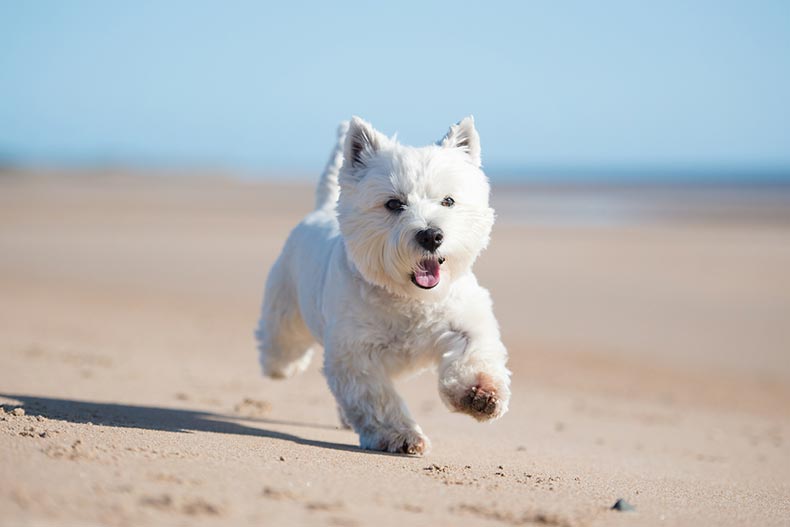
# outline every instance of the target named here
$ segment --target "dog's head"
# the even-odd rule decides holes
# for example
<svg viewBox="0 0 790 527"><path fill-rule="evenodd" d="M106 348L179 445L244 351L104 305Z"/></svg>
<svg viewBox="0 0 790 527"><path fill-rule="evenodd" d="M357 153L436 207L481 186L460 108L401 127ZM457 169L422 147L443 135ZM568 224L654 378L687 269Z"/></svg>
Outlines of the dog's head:
<svg viewBox="0 0 790 527"><path fill-rule="evenodd" d="M450 128L446 136L435 145L418 148L404 146L376 131L369 123L355 117L350 124L344 147L344 160L340 175L341 190L338 205L338 219L349 257L366 280L399 295L429 301L441 299L446 295L453 281L469 272L479 253L486 247L494 220L494 212L489 206L489 182L481 169L479 136L470 116Z"/></svg>

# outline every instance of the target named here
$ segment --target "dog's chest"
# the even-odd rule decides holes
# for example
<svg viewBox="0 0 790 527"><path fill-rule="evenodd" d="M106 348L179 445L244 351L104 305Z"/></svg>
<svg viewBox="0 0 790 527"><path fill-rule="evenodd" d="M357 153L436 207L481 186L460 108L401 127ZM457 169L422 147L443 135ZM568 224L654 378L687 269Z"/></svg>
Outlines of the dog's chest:
<svg viewBox="0 0 790 527"><path fill-rule="evenodd" d="M390 303L386 305L377 305L367 312L366 329L366 339L371 347L386 357L393 359L400 358L408 360L417 360L422 356L431 356L435 354L437 339L449 329L450 325L447 319L447 309L440 304L406 303Z"/></svg>

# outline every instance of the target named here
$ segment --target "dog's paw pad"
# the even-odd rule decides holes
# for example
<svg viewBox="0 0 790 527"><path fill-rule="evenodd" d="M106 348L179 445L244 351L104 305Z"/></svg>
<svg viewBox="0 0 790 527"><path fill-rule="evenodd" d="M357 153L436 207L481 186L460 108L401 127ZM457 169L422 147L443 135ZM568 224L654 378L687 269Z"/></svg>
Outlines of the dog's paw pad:
<svg viewBox="0 0 790 527"><path fill-rule="evenodd" d="M430 442L427 437L414 430L403 430L399 431L380 432L375 434L375 439L368 437L361 437L362 447L386 452L418 456L427 453L430 448Z"/></svg>
<svg viewBox="0 0 790 527"><path fill-rule="evenodd" d="M472 416L481 421L491 419L499 416L502 405L499 393L491 378L488 375L482 374L477 375L477 383L466 390L460 398L460 410Z"/></svg>
<svg viewBox="0 0 790 527"><path fill-rule="evenodd" d="M394 434L388 438L383 440L379 445L379 450L395 453L418 456L427 453L430 447L430 443L427 437L413 431L408 431Z"/></svg>
<svg viewBox="0 0 790 527"><path fill-rule="evenodd" d="M498 403L498 399L495 391L489 391L479 386L474 386L466 393L461 402L463 406L480 414L491 415L495 413Z"/></svg>
<svg viewBox="0 0 790 527"><path fill-rule="evenodd" d="M427 442L424 438L420 438L416 440L404 440L399 449L395 450L395 452L410 455L420 455L424 454L427 450Z"/></svg>

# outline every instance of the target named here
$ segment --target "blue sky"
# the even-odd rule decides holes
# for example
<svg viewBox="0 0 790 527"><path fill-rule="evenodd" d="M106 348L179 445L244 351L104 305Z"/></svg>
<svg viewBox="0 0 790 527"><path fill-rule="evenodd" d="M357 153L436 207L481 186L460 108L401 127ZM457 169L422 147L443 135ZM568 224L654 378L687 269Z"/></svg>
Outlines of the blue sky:
<svg viewBox="0 0 790 527"><path fill-rule="evenodd" d="M398 132L403 143L422 144L439 139L450 123L474 113L482 138L484 162L492 171L574 167L592 172L610 167L718 167L756 170L790 167L790 1L537 2L328 2L28 1L0 0L0 158L28 164L122 164L225 167L250 171L318 172L330 150L337 122L357 113L386 133Z"/></svg>

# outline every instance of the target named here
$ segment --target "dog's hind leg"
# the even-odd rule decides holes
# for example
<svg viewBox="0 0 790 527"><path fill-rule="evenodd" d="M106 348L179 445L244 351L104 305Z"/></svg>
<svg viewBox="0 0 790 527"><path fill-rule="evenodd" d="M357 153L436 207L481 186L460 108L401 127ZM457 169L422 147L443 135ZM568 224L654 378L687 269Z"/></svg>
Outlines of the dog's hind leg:
<svg viewBox="0 0 790 527"><path fill-rule="evenodd" d="M337 408L338 417L341 425L341 428L346 429L352 429L351 425L345 415L341 406L338 403Z"/></svg>
<svg viewBox="0 0 790 527"><path fill-rule="evenodd" d="M271 269L266 285L261 316L256 333L258 344L260 362L264 375L274 378L287 378L305 370L309 364L317 345L300 313L296 297L296 291L283 269L280 260Z"/></svg>

